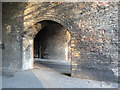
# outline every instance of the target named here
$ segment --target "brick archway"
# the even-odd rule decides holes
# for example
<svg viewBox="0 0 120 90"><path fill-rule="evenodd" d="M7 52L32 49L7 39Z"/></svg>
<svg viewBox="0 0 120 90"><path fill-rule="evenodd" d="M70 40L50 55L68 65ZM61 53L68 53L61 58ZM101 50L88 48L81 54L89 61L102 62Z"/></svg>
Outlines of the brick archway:
<svg viewBox="0 0 120 90"><path fill-rule="evenodd" d="M34 68L33 67L33 58L34 60L33 56L34 58L33 53L33 44L35 43L33 43L35 35L46 25L48 24L43 22L44 23L38 23L43 21L46 20L50 20L54 22L56 22L60 24L66 28L70 34L71 35L71 32L70 27L72 26L68 26L65 22L64 24L61 20L56 19L56 21L54 17L54 20L49 19L51 18L47 19L46 18L43 20L44 19L34 22L34 24L28 25L24 31L25 35L24 33L23 41L23 45L22 50L23 48L22 62L22 70L26 70ZM69 36L72 38L74 36Z"/></svg>

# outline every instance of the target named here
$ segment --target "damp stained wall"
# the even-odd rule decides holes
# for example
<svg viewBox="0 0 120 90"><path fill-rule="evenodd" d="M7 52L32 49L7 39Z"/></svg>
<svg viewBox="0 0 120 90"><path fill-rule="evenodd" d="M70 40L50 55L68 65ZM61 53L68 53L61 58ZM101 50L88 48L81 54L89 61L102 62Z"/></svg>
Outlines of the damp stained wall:
<svg viewBox="0 0 120 90"><path fill-rule="evenodd" d="M21 70L22 66L22 39L23 33L22 35L24 28L23 23L24 23L23 19L24 19L22 15L23 15L26 4L20 3L2 3L2 61L3 61L2 63L3 71L7 71L11 70L14 71Z"/></svg>

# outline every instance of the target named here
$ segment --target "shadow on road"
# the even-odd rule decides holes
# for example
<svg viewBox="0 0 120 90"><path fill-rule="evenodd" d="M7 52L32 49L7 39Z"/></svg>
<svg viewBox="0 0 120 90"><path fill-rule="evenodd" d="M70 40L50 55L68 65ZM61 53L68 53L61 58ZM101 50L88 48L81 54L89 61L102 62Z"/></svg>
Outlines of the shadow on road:
<svg viewBox="0 0 120 90"><path fill-rule="evenodd" d="M38 64L36 65L41 65L51 69L58 72L68 76L71 76L71 67L70 62L66 61L54 60L41 59L37 59L36 61L35 59L35 64L34 65Z"/></svg>

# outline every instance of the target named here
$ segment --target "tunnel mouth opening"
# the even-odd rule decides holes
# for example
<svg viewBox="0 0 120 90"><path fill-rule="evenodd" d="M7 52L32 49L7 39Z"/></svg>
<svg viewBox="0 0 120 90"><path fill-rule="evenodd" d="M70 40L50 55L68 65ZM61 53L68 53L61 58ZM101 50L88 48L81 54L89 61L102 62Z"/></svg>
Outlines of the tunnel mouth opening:
<svg viewBox="0 0 120 90"><path fill-rule="evenodd" d="M38 22L42 28L41 27L39 31L34 38L34 68L36 68L35 66L39 64L39 66L41 65L51 69L53 70L61 73L68 76L71 76L71 56L70 37L71 39L69 31L62 25L61 24L54 21L48 20L43 20L45 21Z"/></svg>

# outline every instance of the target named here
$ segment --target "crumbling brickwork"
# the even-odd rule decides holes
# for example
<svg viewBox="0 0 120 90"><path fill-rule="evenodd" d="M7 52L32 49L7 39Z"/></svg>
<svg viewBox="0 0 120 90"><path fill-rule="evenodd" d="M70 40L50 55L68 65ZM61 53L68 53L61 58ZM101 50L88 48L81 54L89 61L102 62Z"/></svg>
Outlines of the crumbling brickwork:
<svg viewBox="0 0 120 90"><path fill-rule="evenodd" d="M38 25L37 27L36 23L37 23L44 20L50 20L55 21L61 24L62 25L70 32L71 36L71 54L72 54L71 58L72 62L71 61L72 66L71 75L75 77L76 77L99 80L106 81L117 81L117 75L118 53L118 4L114 2L105 3L101 2L96 3L94 2L65 3L65 2L61 3L53 2L46 2L34 3L28 2L30 3L3 3L3 45L4 43L5 47L3 50L3 66L11 68L22 69L24 70L33 68L32 67L33 61L33 40L34 36L38 33L39 29L42 28L42 25Z"/></svg>

